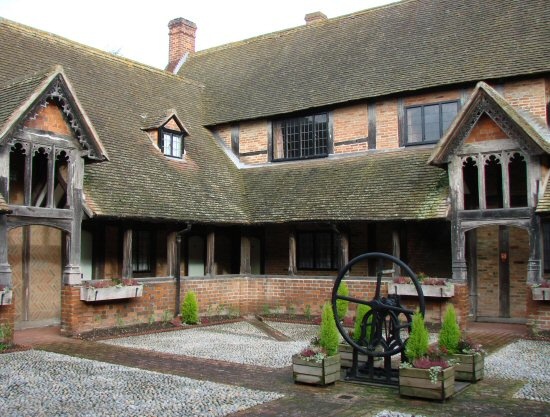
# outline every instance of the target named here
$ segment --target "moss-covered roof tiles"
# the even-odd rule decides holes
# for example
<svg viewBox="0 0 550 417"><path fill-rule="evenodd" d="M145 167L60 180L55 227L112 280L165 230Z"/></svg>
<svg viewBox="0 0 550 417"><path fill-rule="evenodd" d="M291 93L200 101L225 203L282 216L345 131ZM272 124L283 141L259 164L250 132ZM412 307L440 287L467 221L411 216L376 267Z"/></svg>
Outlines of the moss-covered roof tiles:
<svg viewBox="0 0 550 417"><path fill-rule="evenodd" d="M180 74L205 84L205 124L211 125L240 120L251 119L368 98L399 94L424 89L519 75L543 73L550 70L550 3L546 0L460 0L408 0L309 25L270 34L192 54L182 67Z"/></svg>

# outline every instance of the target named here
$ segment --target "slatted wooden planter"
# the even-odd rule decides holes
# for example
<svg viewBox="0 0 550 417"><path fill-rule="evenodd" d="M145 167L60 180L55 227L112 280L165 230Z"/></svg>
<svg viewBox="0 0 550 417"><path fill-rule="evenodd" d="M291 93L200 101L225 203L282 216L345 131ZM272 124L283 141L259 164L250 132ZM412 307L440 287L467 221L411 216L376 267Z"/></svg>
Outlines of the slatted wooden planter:
<svg viewBox="0 0 550 417"><path fill-rule="evenodd" d="M399 391L400 395L414 397L438 400L442 401L453 395L455 391L455 367L452 366L443 370L439 371L436 383L432 383L430 376L429 369L407 368L401 368L399 371Z"/></svg>
<svg viewBox="0 0 550 417"><path fill-rule="evenodd" d="M143 285L115 286L101 288L87 287L81 287L80 292L80 298L82 301L89 302L102 301L106 300L123 299L141 297L143 294Z"/></svg>
<svg viewBox="0 0 550 417"><path fill-rule="evenodd" d="M422 290L425 297L444 298L449 298L454 296L454 284L448 284L446 285L421 285ZM388 283L388 294L394 294L406 296L418 296L415 286L411 284L404 284Z"/></svg>
<svg viewBox="0 0 550 417"><path fill-rule="evenodd" d="M13 291L10 289L5 289L0 291L0 305L11 305L12 303Z"/></svg>
<svg viewBox="0 0 550 417"><path fill-rule="evenodd" d="M340 362L342 368L351 368L353 361L353 347L346 343L347 344L339 344L339 353L341 358ZM358 357L358 366L361 367L366 364L368 359L368 355L365 355L359 352ZM383 363L383 359L375 356L374 361L374 366L376 366Z"/></svg>
<svg viewBox="0 0 550 417"><path fill-rule="evenodd" d="M460 381L464 381L474 383L480 380L484 377L484 355L480 353L478 354L453 354L451 358L458 362L455 366L455 380Z"/></svg>
<svg viewBox="0 0 550 417"><path fill-rule="evenodd" d="M303 359L297 354L292 357L293 373L294 382L317 385L328 385L340 379L340 354L333 355L322 360L322 362L308 361Z"/></svg>
<svg viewBox="0 0 550 417"><path fill-rule="evenodd" d="M550 301L550 288L536 287L532 287L532 298L533 300L542 301Z"/></svg>

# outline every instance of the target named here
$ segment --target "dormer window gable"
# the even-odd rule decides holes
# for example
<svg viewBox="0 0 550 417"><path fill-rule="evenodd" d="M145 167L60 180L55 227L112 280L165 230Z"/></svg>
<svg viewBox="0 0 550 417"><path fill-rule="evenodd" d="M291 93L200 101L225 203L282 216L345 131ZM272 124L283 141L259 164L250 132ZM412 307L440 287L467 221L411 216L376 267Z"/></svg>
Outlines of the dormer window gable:
<svg viewBox="0 0 550 417"><path fill-rule="evenodd" d="M176 114L174 110L169 110L162 115L157 117L142 116L150 121L143 130L147 131L151 139L165 156L171 158L183 159L185 152L185 139L189 134L187 130Z"/></svg>

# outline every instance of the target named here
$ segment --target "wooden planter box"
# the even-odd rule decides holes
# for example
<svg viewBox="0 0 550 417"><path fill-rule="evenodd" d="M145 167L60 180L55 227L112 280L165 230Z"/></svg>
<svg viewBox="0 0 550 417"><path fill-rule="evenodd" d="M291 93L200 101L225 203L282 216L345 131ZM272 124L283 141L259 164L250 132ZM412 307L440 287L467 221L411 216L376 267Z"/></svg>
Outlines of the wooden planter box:
<svg viewBox="0 0 550 417"><path fill-rule="evenodd" d="M455 366L455 380L460 381L465 381L474 383L480 380L484 377L484 355L480 353L481 354L454 354L450 357L458 362Z"/></svg>
<svg viewBox="0 0 550 417"><path fill-rule="evenodd" d="M346 343L347 344L340 344L339 349L341 368L351 368L353 361L353 347ZM362 366L366 365L368 359L368 355L365 355L359 352L358 357L358 367L362 367ZM383 358L379 357L374 357L374 367L383 363Z"/></svg>
<svg viewBox="0 0 550 417"><path fill-rule="evenodd" d="M532 298L533 300L546 301L550 301L550 288L536 287L532 287Z"/></svg>
<svg viewBox="0 0 550 417"><path fill-rule="evenodd" d="M115 286L102 288L85 287L81 287L80 292L80 300L88 302L101 301L105 300L122 299L140 297L143 295L143 285L133 285L129 286L123 286L119 287Z"/></svg>
<svg viewBox="0 0 550 417"><path fill-rule="evenodd" d="M449 298L454 296L454 284L448 284L446 285L421 285L422 290L425 297L430 297ZM415 286L411 284L404 284L388 283L388 294L394 294L408 296L418 296Z"/></svg>
<svg viewBox="0 0 550 417"><path fill-rule="evenodd" d="M300 358L298 354L292 357L293 371L293 378L295 382L318 385L325 385L333 383L340 379L340 354L338 354L325 358L322 362L318 363L314 361L307 361Z"/></svg>
<svg viewBox="0 0 550 417"><path fill-rule="evenodd" d="M455 367L452 366L439 372L437 380L435 384L431 382L430 378L429 369L407 368L401 368L399 371L399 391L400 395L430 399L443 400L453 395L455 391Z"/></svg>
<svg viewBox="0 0 550 417"><path fill-rule="evenodd" d="M4 290L0 291L0 305L11 305L12 303L12 301L13 291L10 289L6 290Z"/></svg>

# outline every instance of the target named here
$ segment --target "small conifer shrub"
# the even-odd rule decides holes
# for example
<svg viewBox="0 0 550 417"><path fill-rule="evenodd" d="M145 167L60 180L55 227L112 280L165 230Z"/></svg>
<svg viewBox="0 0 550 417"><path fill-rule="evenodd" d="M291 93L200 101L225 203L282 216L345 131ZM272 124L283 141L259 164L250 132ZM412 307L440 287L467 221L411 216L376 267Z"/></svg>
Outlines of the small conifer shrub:
<svg viewBox="0 0 550 417"><path fill-rule="evenodd" d="M456 314L453 304L448 304L443 320L438 340L440 350L445 351L450 354L454 354L459 352L459 345L461 338L461 331L458 324Z"/></svg>
<svg viewBox="0 0 550 417"><path fill-rule="evenodd" d="M319 344L325 351L328 356L332 356L338 353L338 347L340 338L334 317L333 311L332 307L330 303L325 303L323 307L321 323L319 331Z"/></svg>
<svg viewBox="0 0 550 417"><path fill-rule="evenodd" d="M406 344L405 352L408 362L412 363L416 360L424 357L428 354L429 340L429 334L424 322L423 315L418 311L413 314L410 334Z"/></svg>
<svg viewBox="0 0 550 417"><path fill-rule="evenodd" d="M186 293L181 309L182 321L187 324L197 324L199 321L199 309L197 297L194 291L190 291Z"/></svg>
<svg viewBox="0 0 550 417"><path fill-rule="evenodd" d="M337 311L339 320L343 321L347 313L349 306L349 301L340 299L337 299L336 302ZM338 289L337 294L341 296L349 296L349 289L347 284L342 280Z"/></svg>
<svg viewBox="0 0 550 417"><path fill-rule="evenodd" d="M359 342L361 337L361 329L363 320L365 315L371 310L370 306L363 304L358 304L356 312L355 322L354 329L353 337L355 341ZM369 343L370 337L370 325L372 321L372 315L368 319L367 318L368 322L366 330L365 341Z"/></svg>

